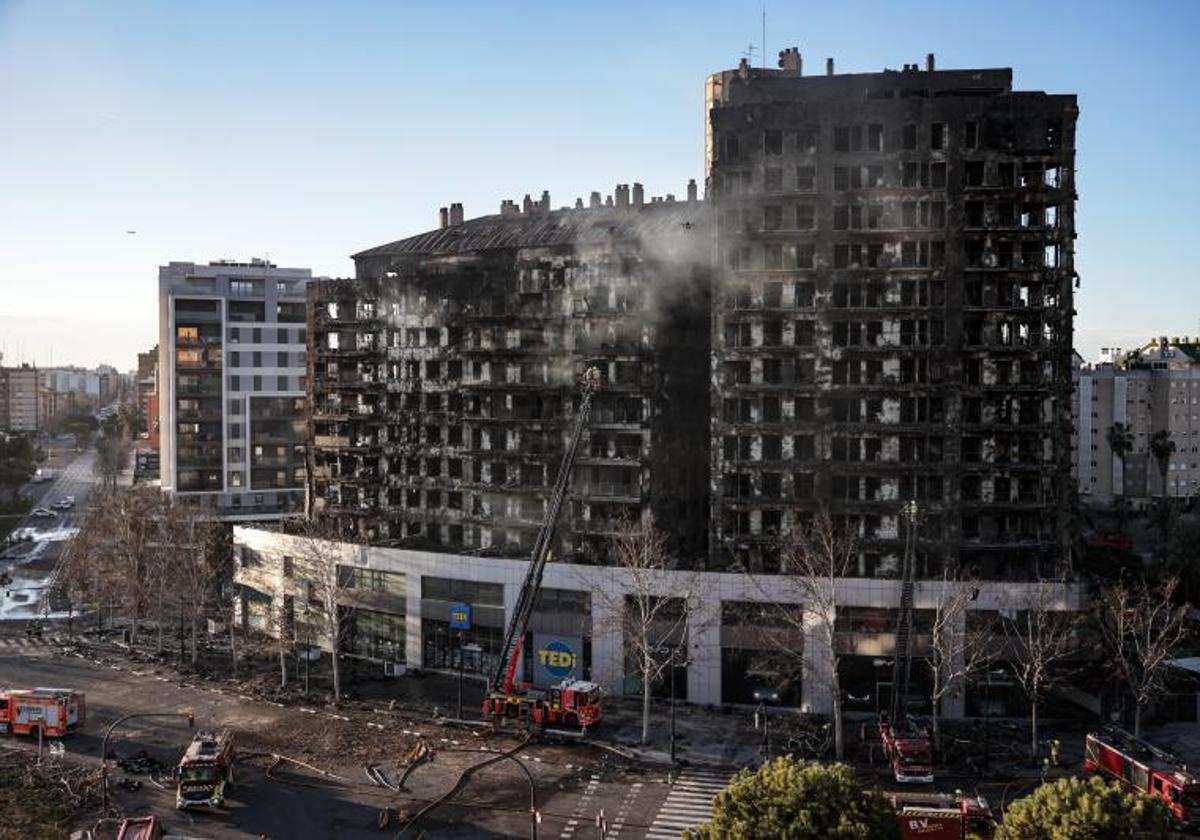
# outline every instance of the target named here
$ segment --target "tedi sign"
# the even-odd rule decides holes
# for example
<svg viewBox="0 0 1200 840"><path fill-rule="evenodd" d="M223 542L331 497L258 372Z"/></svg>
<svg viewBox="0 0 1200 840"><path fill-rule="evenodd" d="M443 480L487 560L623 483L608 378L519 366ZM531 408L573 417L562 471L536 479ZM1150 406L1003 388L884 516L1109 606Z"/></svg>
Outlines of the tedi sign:
<svg viewBox="0 0 1200 840"><path fill-rule="evenodd" d="M547 687L566 679L580 678L582 641L579 637L556 636L535 633L533 637L533 684L540 687Z"/></svg>

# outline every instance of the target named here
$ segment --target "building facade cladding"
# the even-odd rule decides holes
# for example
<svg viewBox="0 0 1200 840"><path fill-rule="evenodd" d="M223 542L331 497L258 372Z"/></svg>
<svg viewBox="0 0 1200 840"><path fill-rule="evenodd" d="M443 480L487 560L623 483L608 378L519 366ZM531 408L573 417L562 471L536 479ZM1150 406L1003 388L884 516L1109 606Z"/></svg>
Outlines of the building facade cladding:
<svg viewBox="0 0 1200 840"><path fill-rule="evenodd" d="M917 552L926 573L949 560L985 575L1016 575L1064 563L1069 547L1074 216L1075 97L1012 91L1010 70L920 71L802 77L797 53L787 70L726 70L707 79L707 178L717 234L718 279L713 296L712 556L715 566L739 560L753 568L771 565L770 542L823 505L862 535L861 575L892 574L902 551L901 505L912 499L921 506Z"/></svg>
<svg viewBox="0 0 1200 840"><path fill-rule="evenodd" d="M1095 363L1080 366L1077 374L1076 445L1076 479L1081 500L1107 506L1118 495L1134 501L1165 495L1187 499L1200 492L1200 339L1159 337L1127 354L1115 351ZM1123 423L1132 434L1132 449L1122 458L1114 456L1108 434L1115 423ZM1150 450L1150 441L1158 431L1167 431L1175 449L1162 464Z"/></svg>
<svg viewBox="0 0 1200 840"><path fill-rule="evenodd" d="M313 284L309 296L314 508L373 541L526 555L539 529L580 394L577 381L584 370L596 365L604 378L579 448L567 506L560 522L556 555L598 560L621 520L651 514L676 537L681 556L702 560L705 551L707 416L695 409L707 401L708 294L711 239L707 210L700 201L620 201L621 206L551 211L548 196L521 209L506 201L501 214L462 222L355 255L357 280Z"/></svg>
<svg viewBox="0 0 1200 840"><path fill-rule="evenodd" d="M259 259L248 263L218 262L202 265L175 261L159 269L158 426L161 448L161 478L164 489L213 506L228 520L270 519L303 513L305 433L305 287L312 277L309 269L278 268Z"/></svg>

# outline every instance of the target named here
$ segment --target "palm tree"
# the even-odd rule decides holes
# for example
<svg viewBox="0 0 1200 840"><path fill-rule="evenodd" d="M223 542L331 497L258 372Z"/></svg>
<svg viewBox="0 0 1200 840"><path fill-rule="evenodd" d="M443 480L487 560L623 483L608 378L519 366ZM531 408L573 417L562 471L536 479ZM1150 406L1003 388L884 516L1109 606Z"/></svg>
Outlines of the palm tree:
<svg viewBox="0 0 1200 840"><path fill-rule="evenodd" d="M1124 469L1126 462L1126 457L1133 449L1135 440L1133 430L1123 422L1117 422L1108 428L1107 438L1112 454L1121 460L1122 468L1122 484L1124 481ZM1125 514L1124 491L1123 485L1121 488L1113 488L1114 494L1114 502L1117 512L1119 532L1124 533L1124 518Z"/></svg>
<svg viewBox="0 0 1200 840"><path fill-rule="evenodd" d="M1172 505L1167 493L1167 477L1170 461L1170 457L1175 450L1175 443L1172 439L1169 431L1160 429L1152 434L1149 443L1149 449L1158 464L1162 482L1162 499L1157 511L1160 534L1160 555L1164 557L1172 526Z"/></svg>
<svg viewBox="0 0 1200 840"><path fill-rule="evenodd" d="M1167 495L1167 478L1170 456L1175 450L1175 444L1171 437L1170 432L1166 430L1158 430L1152 434L1149 443L1149 450L1158 463L1162 484L1162 494L1165 499Z"/></svg>

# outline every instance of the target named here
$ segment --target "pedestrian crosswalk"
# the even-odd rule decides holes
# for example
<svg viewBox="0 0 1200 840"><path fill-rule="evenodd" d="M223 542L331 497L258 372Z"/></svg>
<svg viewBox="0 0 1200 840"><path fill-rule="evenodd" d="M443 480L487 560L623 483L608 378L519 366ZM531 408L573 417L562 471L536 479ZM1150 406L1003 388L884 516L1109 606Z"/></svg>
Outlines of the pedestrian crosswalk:
<svg viewBox="0 0 1200 840"><path fill-rule="evenodd" d="M0 637L0 649L23 649L46 648L58 643L56 639L45 637L12 636L8 637Z"/></svg>
<svg viewBox="0 0 1200 840"><path fill-rule="evenodd" d="M708 821L712 816L713 800L716 794L727 786L735 771L727 768L690 768L681 771L645 836L649 840L678 840L683 831Z"/></svg>

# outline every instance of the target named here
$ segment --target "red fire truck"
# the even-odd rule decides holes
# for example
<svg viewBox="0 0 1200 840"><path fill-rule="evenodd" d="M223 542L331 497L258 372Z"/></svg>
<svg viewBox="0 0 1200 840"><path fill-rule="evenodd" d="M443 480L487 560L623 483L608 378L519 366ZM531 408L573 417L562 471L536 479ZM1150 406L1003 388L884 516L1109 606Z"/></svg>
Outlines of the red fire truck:
<svg viewBox="0 0 1200 840"><path fill-rule="evenodd" d="M9 732L19 735L36 735L40 732L43 737L57 738L82 727L85 722L85 697L83 693L68 689L50 688L36 688L31 690L0 690L0 732Z"/></svg>
<svg viewBox="0 0 1200 840"><path fill-rule="evenodd" d="M1200 776L1188 771L1184 763L1176 756L1116 727L1107 727L1103 730L1086 735L1084 770L1089 773L1102 773L1121 782L1140 793L1161 799L1181 823L1190 828L1200 828Z"/></svg>
<svg viewBox="0 0 1200 840"><path fill-rule="evenodd" d="M878 724L882 753L890 764L895 780L902 783L931 783L934 779L931 739L928 728L920 724L912 717L904 716L894 725L885 718L881 718Z"/></svg>
<svg viewBox="0 0 1200 840"><path fill-rule="evenodd" d="M969 837L990 838L995 834L996 822L984 797L930 793L891 794L892 805L895 810L902 840L965 840Z"/></svg>
<svg viewBox="0 0 1200 840"><path fill-rule="evenodd" d="M181 760L177 772L177 809L199 806L220 807L224 803L227 784L232 783L235 755L231 733L225 730L219 732L197 732Z"/></svg>
<svg viewBox="0 0 1200 840"><path fill-rule="evenodd" d="M529 684L516 682L516 673L529 623L546 565L550 561L557 522L568 493L569 482L580 440L588 418L593 398L601 383L600 371L593 367L586 370L580 381L581 399L542 525L534 544L527 573L506 631L497 669L489 684L489 690L483 701L484 717L524 719L544 726L587 727L599 723L603 715L601 687L593 682L565 679L547 690L534 689Z"/></svg>
<svg viewBox="0 0 1200 840"><path fill-rule="evenodd" d="M122 821L118 829L116 840L162 840L164 835L161 823L156 816L144 816L133 818L127 818Z"/></svg>

